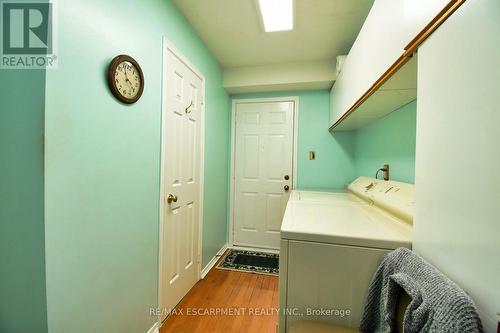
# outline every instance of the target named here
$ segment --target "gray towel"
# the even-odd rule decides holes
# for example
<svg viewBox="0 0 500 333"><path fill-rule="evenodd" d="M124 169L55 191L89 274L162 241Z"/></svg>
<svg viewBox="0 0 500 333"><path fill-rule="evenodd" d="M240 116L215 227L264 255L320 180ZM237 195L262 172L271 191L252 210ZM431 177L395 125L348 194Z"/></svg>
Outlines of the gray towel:
<svg viewBox="0 0 500 333"><path fill-rule="evenodd" d="M359 331L365 333L382 332L387 333L396 332L396 308L399 295L402 289L412 298L404 315L404 333L423 332L482 332L482 325L473 302L467 294L459 287L426 261L409 250L404 248L399 248L385 256L375 274L370 285L364 312Z"/></svg>

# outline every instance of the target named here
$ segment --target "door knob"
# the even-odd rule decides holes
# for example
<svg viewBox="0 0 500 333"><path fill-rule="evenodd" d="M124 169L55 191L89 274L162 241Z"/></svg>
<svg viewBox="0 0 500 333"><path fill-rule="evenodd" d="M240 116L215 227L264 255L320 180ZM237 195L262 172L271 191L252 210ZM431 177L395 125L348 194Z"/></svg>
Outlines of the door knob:
<svg viewBox="0 0 500 333"><path fill-rule="evenodd" d="M285 185L284 188L285 191L289 191L289 186L287 185Z"/></svg>
<svg viewBox="0 0 500 333"><path fill-rule="evenodd" d="M178 198L176 195L170 194L169 194L167 198L167 201L169 204L173 202L177 202Z"/></svg>
<svg viewBox="0 0 500 333"><path fill-rule="evenodd" d="M290 176L289 178L289 175L285 175L284 178L285 180L289 180Z"/></svg>

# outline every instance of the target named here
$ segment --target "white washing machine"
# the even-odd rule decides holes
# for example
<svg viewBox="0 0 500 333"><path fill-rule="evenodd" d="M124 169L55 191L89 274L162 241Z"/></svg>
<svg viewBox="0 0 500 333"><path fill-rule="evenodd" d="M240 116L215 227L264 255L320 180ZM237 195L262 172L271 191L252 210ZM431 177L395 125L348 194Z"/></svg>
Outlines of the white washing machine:
<svg viewBox="0 0 500 333"><path fill-rule="evenodd" d="M317 320L357 328L362 316L366 294L370 281L384 254L399 247L411 248L414 199L414 185L391 181L384 181L366 177L360 177L348 186L348 191L343 192L313 191L296 190L292 192L285 212L281 229L280 268L280 309L279 332L286 332L293 322L299 320Z"/></svg>

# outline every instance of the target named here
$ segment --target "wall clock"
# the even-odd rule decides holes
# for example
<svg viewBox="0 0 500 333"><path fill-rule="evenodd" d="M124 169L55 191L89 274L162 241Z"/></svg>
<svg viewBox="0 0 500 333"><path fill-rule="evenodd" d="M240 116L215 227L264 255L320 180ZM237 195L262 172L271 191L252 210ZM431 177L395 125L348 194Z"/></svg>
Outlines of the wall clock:
<svg viewBox="0 0 500 333"><path fill-rule="evenodd" d="M135 103L142 95L144 87L144 77L141 69L138 63L131 57L127 55L119 55L112 60L109 66L108 73L108 82L111 90L114 96L123 103L130 104Z"/></svg>

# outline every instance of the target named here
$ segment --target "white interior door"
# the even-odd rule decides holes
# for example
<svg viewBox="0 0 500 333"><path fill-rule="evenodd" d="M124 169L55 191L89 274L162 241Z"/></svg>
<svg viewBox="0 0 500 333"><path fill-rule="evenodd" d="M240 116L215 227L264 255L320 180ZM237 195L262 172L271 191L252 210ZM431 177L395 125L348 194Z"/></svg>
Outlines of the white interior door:
<svg viewBox="0 0 500 333"><path fill-rule="evenodd" d="M233 243L236 245L279 249L280 231L281 223L293 182L293 138L295 104L292 100L281 102L261 102L237 103L235 111L234 166Z"/></svg>
<svg viewBox="0 0 500 333"><path fill-rule="evenodd" d="M200 177L202 157L201 152L202 137L201 133L202 87L202 79L187 66L168 48L167 51L164 78L164 100L162 142L163 149L162 164L162 193L164 202L162 210L160 248L160 308L165 309L173 309L199 279L199 230L201 186ZM162 312L162 321L167 316Z"/></svg>

